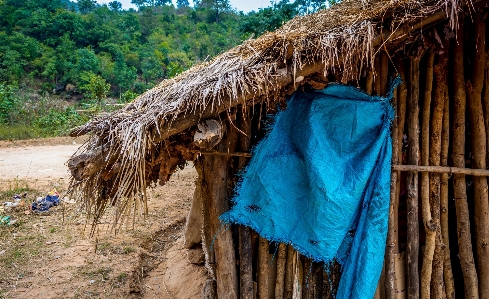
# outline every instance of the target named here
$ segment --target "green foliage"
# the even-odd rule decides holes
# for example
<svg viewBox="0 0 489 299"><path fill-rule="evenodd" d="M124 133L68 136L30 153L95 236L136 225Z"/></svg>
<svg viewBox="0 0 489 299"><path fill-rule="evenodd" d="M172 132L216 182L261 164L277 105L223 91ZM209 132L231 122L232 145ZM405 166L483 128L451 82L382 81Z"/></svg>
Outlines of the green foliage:
<svg viewBox="0 0 489 299"><path fill-rule="evenodd" d="M14 93L14 88L11 86L6 86L2 84L0 84L0 124L4 124L9 122L10 120L10 116L11 112L15 109L19 101L15 96Z"/></svg>
<svg viewBox="0 0 489 299"><path fill-rule="evenodd" d="M36 119L34 123L40 130L44 136L54 136L65 135L72 128L82 124L89 119L78 114L74 107L70 106L63 110L50 109L47 114Z"/></svg>
<svg viewBox="0 0 489 299"><path fill-rule="evenodd" d="M122 4L120 2L116 1L111 1L113 2L109 2L108 5L111 10L116 11L116 12L121 10L122 8Z"/></svg>
<svg viewBox="0 0 489 299"><path fill-rule="evenodd" d="M121 98L120 98L122 103L126 103L130 102L138 96L138 94L130 90L127 91L121 94Z"/></svg>
<svg viewBox="0 0 489 299"><path fill-rule="evenodd" d="M123 10L120 1L111 1L106 5L98 5L95 0L35 0L22 1L10 0L0 0L0 138L21 138L65 134L68 129L89 119L90 114L110 107L102 107L101 101L110 95L125 103L152 87L162 80L174 77L197 63L214 57L253 35L258 36L267 31L274 30L296 15L305 14L330 5L337 0L297 0L291 3L287 0L280 0L268 8L246 14L233 10L228 0L199 0L191 7L188 0L176 0L177 9L170 0L131 0L139 9ZM65 102L69 99L88 99L83 102ZM79 108L92 112L79 114L75 110ZM56 97L50 96L54 91Z"/></svg>
<svg viewBox="0 0 489 299"><path fill-rule="evenodd" d="M108 93L110 89L110 84L107 83L106 80L99 76L89 72L88 74L87 72L88 80L89 78L88 83L84 88L88 93L90 99L92 99L96 100L100 103L106 98Z"/></svg>
<svg viewBox="0 0 489 299"><path fill-rule="evenodd" d="M96 6L96 1L94 0L77 0L78 8L80 12L85 14L93 10Z"/></svg>
<svg viewBox="0 0 489 299"><path fill-rule="evenodd" d="M257 12L252 12L245 16L240 25L240 29L247 37L251 34L256 37L267 31L272 31L278 28L298 14L297 2L291 3L287 0L282 0L272 5L274 6L261 9Z"/></svg>

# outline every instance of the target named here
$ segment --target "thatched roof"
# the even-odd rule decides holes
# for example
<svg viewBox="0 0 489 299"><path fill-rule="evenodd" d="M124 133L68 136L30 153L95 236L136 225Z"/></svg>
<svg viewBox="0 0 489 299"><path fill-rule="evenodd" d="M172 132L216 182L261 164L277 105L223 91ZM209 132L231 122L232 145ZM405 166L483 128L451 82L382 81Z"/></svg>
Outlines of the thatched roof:
<svg viewBox="0 0 489 299"><path fill-rule="evenodd" d="M306 76L312 73L341 73L343 82L357 79L369 69L378 48L394 45L396 40L405 39L407 34L427 24L447 18L453 27L460 4L457 0L373 0L357 1L351 0L342 2L330 8L311 15L296 17L274 32L267 33L256 39L251 39L207 62L201 63L172 79L166 80L137 98L127 106L105 117L97 118L72 131L72 137L90 133L90 137L69 162L74 179L71 187L81 189L85 197L90 198L97 206L108 197L116 201L139 194L143 194L146 186L145 167L149 166L145 160L146 154L161 147L161 142L169 137L193 126L200 120L208 118L239 104L274 97L289 86L295 84L297 76Z"/></svg>

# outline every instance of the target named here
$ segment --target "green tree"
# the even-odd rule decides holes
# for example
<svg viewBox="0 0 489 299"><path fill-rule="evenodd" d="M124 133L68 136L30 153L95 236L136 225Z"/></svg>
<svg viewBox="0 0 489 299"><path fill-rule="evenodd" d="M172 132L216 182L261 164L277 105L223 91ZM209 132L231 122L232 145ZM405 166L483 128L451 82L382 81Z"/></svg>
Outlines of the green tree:
<svg viewBox="0 0 489 299"><path fill-rule="evenodd" d="M228 12L232 9L230 5L229 0L202 0L199 5L200 7L209 9L211 13L210 15L210 19L217 23L221 22L221 16L224 12Z"/></svg>
<svg viewBox="0 0 489 299"><path fill-rule="evenodd" d="M98 73L99 71L100 65L100 61L99 59L92 49L86 48L82 48L84 49L80 49L76 50L76 63L74 67L74 70L79 74L84 71L90 71L88 72Z"/></svg>
<svg viewBox="0 0 489 299"><path fill-rule="evenodd" d="M280 2L276 3L271 7L261 9L257 12L253 11L243 17L240 23L240 31L244 33L246 39L251 34L258 36L267 31L272 31L278 28L298 14L297 3L291 3L287 0L281 0Z"/></svg>
<svg viewBox="0 0 489 299"><path fill-rule="evenodd" d="M146 5L146 0L131 0L131 3L137 6L138 8L139 9L144 6Z"/></svg>
<svg viewBox="0 0 489 299"><path fill-rule="evenodd" d="M77 3L79 11L83 14L86 14L93 10L96 6L97 4L95 0L77 0Z"/></svg>
<svg viewBox="0 0 489 299"><path fill-rule="evenodd" d="M122 4L119 2L117 1L113 1L108 3L108 7L113 11L117 12L121 10L122 10Z"/></svg>
<svg viewBox="0 0 489 299"><path fill-rule="evenodd" d="M120 95L123 89L130 89L134 82L137 78L137 70L133 67L128 67L125 62L122 53L119 53L116 57L114 67L114 72L115 76L114 80L116 85L118 86L119 94Z"/></svg>
<svg viewBox="0 0 489 299"><path fill-rule="evenodd" d="M172 5L172 1L170 0L156 0L152 1L154 2L153 6L159 6L168 5Z"/></svg>
<svg viewBox="0 0 489 299"><path fill-rule="evenodd" d="M80 86L80 90L87 92L90 99L98 100L99 106L102 102L107 96L110 89L110 84L106 82L106 80L101 77L90 72L83 72L84 81L88 81L88 82Z"/></svg>
<svg viewBox="0 0 489 299"><path fill-rule="evenodd" d="M188 0L177 0L177 7L180 8L185 7L189 7L189 5L190 5Z"/></svg>

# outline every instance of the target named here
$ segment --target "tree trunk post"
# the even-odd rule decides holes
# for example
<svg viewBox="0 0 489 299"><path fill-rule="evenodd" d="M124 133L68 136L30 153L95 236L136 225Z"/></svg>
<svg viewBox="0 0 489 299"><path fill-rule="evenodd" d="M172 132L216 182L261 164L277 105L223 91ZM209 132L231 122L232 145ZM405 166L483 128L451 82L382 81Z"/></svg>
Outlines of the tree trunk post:
<svg viewBox="0 0 489 299"><path fill-rule="evenodd" d="M486 25L483 19L484 17L482 13L477 13L475 17L475 52L471 78L466 85L468 100L469 115L471 134L472 155L474 164L473 168L486 169L486 135L481 97L484 79L485 49L485 29ZM486 177L474 177L474 217L477 264L479 283L479 294L480 298L489 298L489 216L488 185ZM462 39L462 35L458 37Z"/></svg>
<svg viewBox="0 0 489 299"><path fill-rule="evenodd" d="M275 294L275 298L278 299L284 299L285 283L286 264L287 250L287 245L284 243L280 243L279 246L277 258L277 274L276 279Z"/></svg>
<svg viewBox="0 0 489 299"><path fill-rule="evenodd" d="M268 299L269 297L268 293L269 273L269 241L263 237L259 237L258 252L258 271L257 275L258 283L258 299Z"/></svg>
<svg viewBox="0 0 489 299"><path fill-rule="evenodd" d="M431 290L432 298L445 298L444 277L444 245L441 232L440 218L441 208L441 174L437 173L430 173L430 206L432 213L432 220L435 227L435 249L432 264ZM446 53L440 56L438 63L434 67L434 76L435 84L432 119L431 122L430 147L430 153L429 155L430 165L439 166L441 161L443 118L445 103L448 98L447 92L446 77L447 65L448 61Z"/></svg>
<svg viewBox="0 0 489 299"><path fill-rule="evenodd" d="M435 249L436 225L433 221L430 206L430 186L429 173L421 173L421 201L422 215L426 236L426 240L420 280L421 299L430 299L430 287L433 257ZM431 100L433 77L434 51L430 51L427 55L426 76L426 84L425 88L422 115L421 142L421 165L425 166L429 166L430 150L429 142L430 136L430 122Z"/></svg>
<svg viewBox="0 0 489 299"><path fill-rule="evenodd" d="M217 295L219 299L224 298L238 298L239 291L234 244L231 229L226 229L221 223L218 217L229 210L228 180L229 156L210 155L203 158L203 180L202 184L206 186L207 192L205 195L204 206L208 207L208 217L211 240L210 244L206 242L206 246L210 246L211 256L213 251L215 259L215 276L217 284ZM218 150L223 152L235 150L237 139L237 134L233 128L229 128L228 132L218 146Z"/></svg>
<svg viewBox="0 0 489 299"><path fill-rule="evenodd" d="M465 175L456 173L453 177L454 193L456 210L458 239L460 262L463 274L464 280L466 298L479 298L478 287L478 278L474 262L472 247L470 223L469 212L467 200ZM463 21L460 21L457 33L457 39L454 46L454 53L453 57L454 69L453 79L454 89L453 136L452 154L453 166L465 168L465 126L466 98L464 76L464 69L463 28Z"/></svg>

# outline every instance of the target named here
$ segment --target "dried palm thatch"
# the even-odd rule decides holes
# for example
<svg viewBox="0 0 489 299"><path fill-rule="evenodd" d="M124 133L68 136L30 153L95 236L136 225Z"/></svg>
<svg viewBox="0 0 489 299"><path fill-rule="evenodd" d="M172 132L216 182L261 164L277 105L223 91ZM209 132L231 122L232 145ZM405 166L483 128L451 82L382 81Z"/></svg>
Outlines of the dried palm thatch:
<svg viewBox="0 0 489 299"><path fill-rule="evenodd" d="M145 187L152 181L168 179L177 166L195 157L196 152L185 149L184 145L175 146L171 139L177 134L194 126L199 120L215 116L229 108L256 100L273 99L290 84L295 84L297 76L316 72L341 74L341 81L357 80L370 68L378 48L392 46L396 38L403 37L424 24L423 19L433 21L448 18L453 27L460 4L457 0L369 0L359 1L349 0L312 15L296 17L274 32L267 33L256 39L251 39L208 62L201 63L172 79L166 80L140 96L127 106L105 117L97 118L73 130L71 136L78 136L90 133L90 138L74 155L68 163L72 173L71 189L80 190L95 220L100 216L108 204L118 204L118 218L127 213L131 205L127 198L136 198L135 210L141 213L145 211Z"/></svg>

